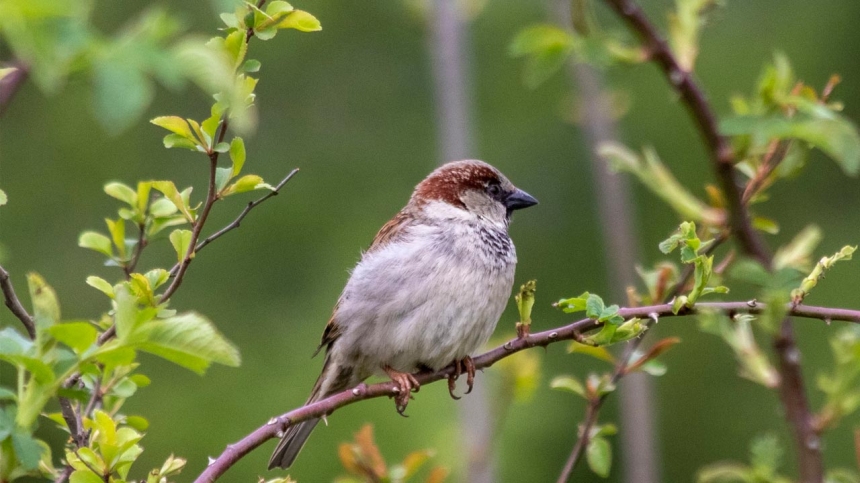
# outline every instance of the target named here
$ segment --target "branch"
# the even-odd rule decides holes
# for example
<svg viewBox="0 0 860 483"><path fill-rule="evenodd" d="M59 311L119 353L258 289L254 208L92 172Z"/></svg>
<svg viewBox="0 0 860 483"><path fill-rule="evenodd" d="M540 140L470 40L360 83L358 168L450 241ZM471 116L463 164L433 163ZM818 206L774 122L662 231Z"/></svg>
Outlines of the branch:
<svg viewBox="0 0 860 483"><path fill-rule="evenodd" d="M670 82L682 98L705 140L717 175L728 202L729 217L733 235L738 241L744 253L756 259L769 269L772 264L772 255L757 232L752 228L749 213L744 203L734 167L734 155L726 137L719 133L715 117L703 93L695 83L690 73L682 69L667 44L636 3L632 0L605 0L609 5L645 43L654 61L660 66ZM799 362L800 352L796 345L790 318L786 317L782 324L779 335L774 338L774 346L780 361L779 370L781 378L780 394L787 418L793 429L798 455L800 479L805 482L822 482L824 477L824 468L820 442L812 421Z"/></svg>
<svg viewBox="0 0 860 483"><path fill-rule="evenodd" d="M280 191L287 182L298 173L299 169L295 168L284 178L278 183L270 193L258 199L248 203L244 210L229 224L217 232L211 235L198 244L195 249L195 253L201 250L210 243L219 238L228 232L239 227L242 221L252 209L269 199L278 195ZM171 273L175 273L175 270L178 270L178 264L171 269Z"/></svg>
<svg viewBox="0 0 860 483"><path fill-rule="evenodd" d="M706 143L719 181L727 199L731 226L733 231L744 251L769 267L771 256L768 249L752 226L748 212L743 207L737 172L734 168L735 158L727 138L719 133L716 118L703 92L695 82L690 72L683 70L668 45L638 5L632 0L604 0L615 11L642 40L649 52L653 61L658 64L687 107Z"/></svg>
<svg viewBox="0 0 860 483"><path fill-rule="evenodd" d="M270 439L277 437L293 424L331 414L337 409L363 400L394 395L398 389L394 382L389 381L368 386L364 384L272 418L266 423L236 443L230 445L196 478L195 483L212 483L243 457ZM484 369L517 352L536 347L545 347L556 342L581 339L583 333L601 327L596 321L586 318L561 327L529 335L520 339L515 339L473 358L476 369ZM700 303L677 314L672 313L672 303L621 309L617 313L626 319L634 317L647 318L655 317L662 318L693 315L706 311L716 311L729 314L742 313L758 314L767 309L766 305L754 301ZM786 309L790 315L830 321L838 320L860 323L860 310L840 309L801 305L794 307L787 305ZM454 365L435 372L420 372L414 377L423 385L447 378L454 373Z"/></svg>
<svg viewBox="0 0 860 483"><path fill-rule="evenodd" d="M19 300L9 279L9 273L0 265L0 286L4 296L5 304L9 309L23 324L30 338L35 340L36 336L35 323L33 317L28 313Z"/></svg>
<svg viewBox="0 0 860 483"><path fill-rule="evenodd" d="M197 243L209 214L215 202L219 200L216 182L217 163L220 152L212 150L209 155L210 161L209 180L206 200L202 212L193 225L191 239L188 248L184 257L178 265L178 269L172 282L162 294L159 301L161 303L167 301L183 282L185 273L186 273L195 253ZM228 125L228 118L226 113L220 127L220 133L216 144L223 142Z"/></svg>
<svg viewBox="0 0 860 483"><path fill-rule="evenodd" d="M589 441L591 429L597 422L600 410L608 394L589 400L581 431L564 467L557 481L561 483L569 480L573 470L581 457ZM644 336L630 341L627 345L614 370L611 380L613 384L617 384L620 379L628 374L627 369L634 354L644 340ZM695 266L690 264L685 266L684 270L676 284L661 297L669 303L684 291L687 284L695 271ZM722 233L714 241L706 251L706 255L712 254L728 238ZM649 313L646 325L648 329L656 322L656 318Z"/></svg>

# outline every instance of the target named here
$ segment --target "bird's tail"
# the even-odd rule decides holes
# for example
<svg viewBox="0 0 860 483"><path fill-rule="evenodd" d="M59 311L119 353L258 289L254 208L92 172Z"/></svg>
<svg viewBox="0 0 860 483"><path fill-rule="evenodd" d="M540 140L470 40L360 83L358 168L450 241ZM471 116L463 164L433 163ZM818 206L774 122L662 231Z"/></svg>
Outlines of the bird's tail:
<svg viewBox="0 0 860 483"><path fill-rule="evenodd" d="M293 463L320 419L315 418L291 426L286 430L284 435L279 442L269 461L268 469L279 467L285 469L289 468ZM305 404L307 405L346 389L353 383L352 368L342 368L330 360L329 356L327 355L320 375L315 384L310 396Z"/></svg>

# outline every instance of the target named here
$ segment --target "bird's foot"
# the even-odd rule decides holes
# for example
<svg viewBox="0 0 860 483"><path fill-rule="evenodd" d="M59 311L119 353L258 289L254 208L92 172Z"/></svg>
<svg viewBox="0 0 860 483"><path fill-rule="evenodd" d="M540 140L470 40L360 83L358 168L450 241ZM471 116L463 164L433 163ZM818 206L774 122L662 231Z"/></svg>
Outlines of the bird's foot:
<svg viewBox="0 0 860 483"><path fill-rule="evenodd" d="M420 384L413 374L404 372L397 371L386 365L383 369L397 386L397 391L394 396L396 411L402 416L407 417L404 413L409 401L411 397L410 393L420 391Z"/></svg>
<svg viewBox="0 0 860 483"><path fill-rule="evenodd" d="M472 359L469 355L462 359L453 361L455 371L452 375L448 376L448 385L449 393L453 399L458 400L461 398L457 396L453 392L456 386L456 381L465 370L467 377L467 386L468 388L465 394L471 393L473 388L476 368Z"/></svg>

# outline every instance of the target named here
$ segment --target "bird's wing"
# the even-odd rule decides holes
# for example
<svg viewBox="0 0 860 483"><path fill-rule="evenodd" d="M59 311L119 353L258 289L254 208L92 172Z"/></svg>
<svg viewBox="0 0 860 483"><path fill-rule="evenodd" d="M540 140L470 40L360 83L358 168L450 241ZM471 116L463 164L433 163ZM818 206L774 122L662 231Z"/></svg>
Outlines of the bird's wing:
<svg viewBox="0 0 860 483"><path fill-rule="evenodd" d="M371 244L365 253L369 253L377 250L405 236L405 232L407 231L407 227L411 225L414 218L402 210L384 225L381 228L374 238Z"/></svg>
<svg viewBox="0 0 860 483"><path fill-rule="evenodd" d="M403 210L396 214L393 218L383 225L374 238L370 246L365 252L365 254L378 250L387 245L405 236L406 228L410 225L413 218ZM320 344L316 350L314 356L324 347L329 346L341 335L342 330L336 321L338 308L342 300L339 299L333 310L333 313L326 326L323 333Z"/></svg>

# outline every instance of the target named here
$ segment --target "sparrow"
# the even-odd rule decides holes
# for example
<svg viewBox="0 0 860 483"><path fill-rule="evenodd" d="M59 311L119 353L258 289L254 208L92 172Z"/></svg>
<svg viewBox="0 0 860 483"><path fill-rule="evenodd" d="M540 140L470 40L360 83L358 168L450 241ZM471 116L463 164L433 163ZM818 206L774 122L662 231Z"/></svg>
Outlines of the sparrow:
<svg viewBox="0 0 860 483"><path fill-rule="evenodd" d="M372 375L387 375L399 388L394 397L397 411L402 415L410 398L421 387L413 374L421 370L437 371L453 363L456 371L447 382L452 398L456 379L466 370L470 392L476 370L470 356L490 338L512 292L517 255L508 231L513 211L538 204L534 197L516 187L496 168L479 160L464 160L444 164L418 184L405 207L382 227L352 272L325 328L317 352L325 348L323 367L306 405L358 385ZM288 427L269 461L269 469L290 467L320 419L313 419Z"/></svg>

